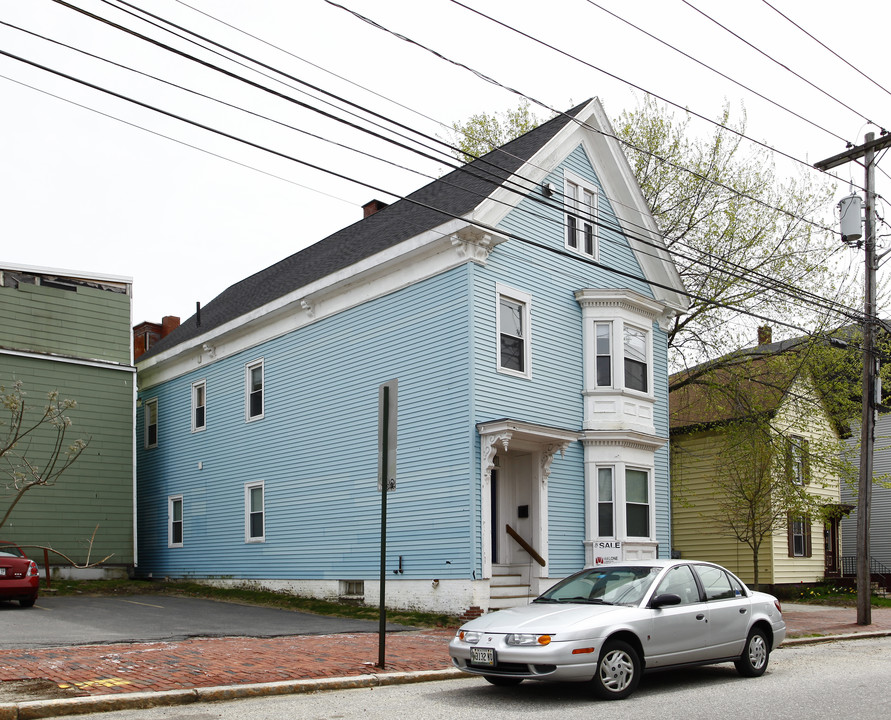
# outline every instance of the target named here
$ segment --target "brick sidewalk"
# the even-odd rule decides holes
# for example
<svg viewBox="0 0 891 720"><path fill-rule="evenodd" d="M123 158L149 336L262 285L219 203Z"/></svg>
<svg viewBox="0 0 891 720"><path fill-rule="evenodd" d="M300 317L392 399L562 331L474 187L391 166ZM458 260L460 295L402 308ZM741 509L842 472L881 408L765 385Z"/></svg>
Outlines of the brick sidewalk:
<svg viewBox="0 0 891 720"><path fill-rule="evenodd" d="M453 630L389 634L386 641L385 669L375 667L379 656L378 634L348 634L267 638L199 638L178 642L115 644L51 648L0 650L0 682L33 679L47 679L64 688L69 686L73 696L83 696L294 680L352 676L373 673L444 669L452 667L446 647Z"/></svg>
<svg viewBox="0 0 891 720"><path fill-rule="evenodd" d="M0 682L39 679L47 680L63 688L73 697L262 683L279 681L346 677L373 674L447 669L452 667L446 646L454 630L439 630L408 633L390 633L386 641L386 669L377 669L378 637L377 633L265 638L199 638L175 642L137 643L48 648L0 650ZM872 609L872 626L857 626L855 608L789 606L784 612L789 638L891 631L891 608Z"/></svg>

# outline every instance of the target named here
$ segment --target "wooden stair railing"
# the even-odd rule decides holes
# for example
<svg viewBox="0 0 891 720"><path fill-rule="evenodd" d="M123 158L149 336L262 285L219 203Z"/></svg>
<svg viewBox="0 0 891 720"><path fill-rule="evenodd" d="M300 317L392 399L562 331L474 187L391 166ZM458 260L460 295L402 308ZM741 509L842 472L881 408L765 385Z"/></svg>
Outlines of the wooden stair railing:
<svg viewBox="0 0 891 720"><path fill-rule="evenodd" d="M546 566L546 562L536 550L514 529L508 524L506 524L505 528L508 535L509 535L542 567Z"/></svg>

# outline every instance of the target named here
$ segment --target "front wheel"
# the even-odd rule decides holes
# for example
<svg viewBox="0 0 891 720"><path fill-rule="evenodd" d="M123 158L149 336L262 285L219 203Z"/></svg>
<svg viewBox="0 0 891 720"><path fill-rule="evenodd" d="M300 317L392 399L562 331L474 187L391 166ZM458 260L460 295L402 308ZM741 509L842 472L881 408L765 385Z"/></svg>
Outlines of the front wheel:
<svg viewBox="0 0 891 720"><path fill-rule="evenodd" d="M22 608L29 608L33 606L36 602L37 597L32 597L30 598L23 598L19 599L19 603Z"/></svg>
<svg viewBox="0 0 891 720"><path fill-rule="evenodd" d="M501 687L505 687L516 686L523 682L523 678L520 678L508 676L490 676L484 676L485 680L491 684Z"/></svg>
<svg viewBox="0 0 891 720"><path fill-rule="evenodd" d="M757 677L763 675L768 665L770 647L766 633L761 628L754 628L749 635L741 655L734 663L738 672L745 677Z"/></svg>
<svg viewBox="0 0 891 720"><path fill-rule="evenodd" d="M641 666L638 654L632 646L625 642L616 640L606 643L602 651L593 680L594 693L597 697L607 700L617 700L626 698L635 690L639 683L641 671Z"/></svg>

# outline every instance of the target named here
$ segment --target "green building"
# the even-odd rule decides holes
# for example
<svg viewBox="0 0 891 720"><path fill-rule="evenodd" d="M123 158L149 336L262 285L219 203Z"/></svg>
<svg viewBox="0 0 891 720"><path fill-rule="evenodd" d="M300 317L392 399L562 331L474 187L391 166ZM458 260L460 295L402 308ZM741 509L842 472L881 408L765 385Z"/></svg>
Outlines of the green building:
<svg viewBox="0 0 891 720"><path fill-rule="evenodd" d="M65 437L66 447L79 438L88 442L87 448L53 485L33 487L23 496L0 531L0 538L28 546L50 547L82 566L108 557L99 570L74 572L81 575L116 574L134 566L134 397L135 374L131 345L131 279L0 263L0 384L7 394L17 381L26 393L26 420L34 420L44 412L49 391L58 391L60 398L76 400L77 406L66 413L72 421ZM56 435L48 428L42 428L18 445L31 462L44 463ZM0 459L0 519L6 512L15 493L8 463ZM65 574L71 566L61 555L49 552L50 564ZM43 565L43 551L28 548L29 555ZM10 412L4 407L0 419L9 424ZM6 436L7 427L0 427L0 439Z"/></svg>

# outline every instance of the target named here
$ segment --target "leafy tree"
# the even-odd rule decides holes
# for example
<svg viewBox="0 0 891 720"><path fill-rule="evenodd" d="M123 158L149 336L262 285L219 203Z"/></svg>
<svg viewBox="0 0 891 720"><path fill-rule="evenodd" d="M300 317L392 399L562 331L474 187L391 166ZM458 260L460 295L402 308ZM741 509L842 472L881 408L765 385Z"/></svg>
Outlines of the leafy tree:
<svg viewBox="0 0 891 720"><path fill-rule="evenodd" d="M78 439L66 446L66 436L71 424L67 412L76 408L76 401L60 398L58 391L48 392L46 404L42 410L32 411L21 382L17 380L9 390L0 385L0 403L6 419L0 419L0 481L7 491L8 502L5 512L0 520L0 529L6 523L14 508L27 492L35 487L53 485L58 479L77 459L88 445L88 441Z"/></svg>
<svg viewBox="0 0 891 720"><path fill-rule="evenodd" d="M483 113L474 114L464 122L453 122L451 142L459 151L452 151L460 161L469 162L537 127L542 121L530 111L528 101L522 100L516 109L509 109L503 112L491 114Z"/></svg>
<svg viewBox="0 0 891 720"><path fill-rule="evenodd" d="M831 256L836 249L828 234L804 218L816 218L830 205L833 189L811 173L795 178L779 178L768 149L747 150L740 135L746 131L745 112L735 121L726 105L711 136L698 136L691 131L689 116L680 118L648 95L635 110L624 112L612 122L646 200L663 233L691 299L690 311L676 319L669 331L669 360L674 370L690 369L751 344L758 316L789 318L819 334L839 321L830 318L826 301L800 302L811 294L851 306L856 304L855 291L839 287ZM458 158L481 154L529 130L539 122L525 102L514 112L474 115L464 123L453 123ZM685 383L695 380L695 372L675 376Z"/></svg>
<svg viewBox="0 0 891 720"><path fill-rule="evenodd" d="M702 138L691 133L689 117L679 119L648 96L636 110L623 112L614 122L616 135L626 143L625 152L651 210L661 228L666 246L671 250L692 302L686 315L677 318L669 332L670 359L675 369L690 368L751 344L757 320L746 321L745 315L790 319L817 332L838 321L828 312L828 301L800 302L810 294L854 305L854 290L840 288L831 257L836 248L829 235L805 219L818 218L830 204L834 188L809 174L794 178L779 179L770 152L765 148L747 151L739 134L746 131L745 112L735 121L726 105L712 134ZM696 375L684 374L685 383Z"/></svg>

